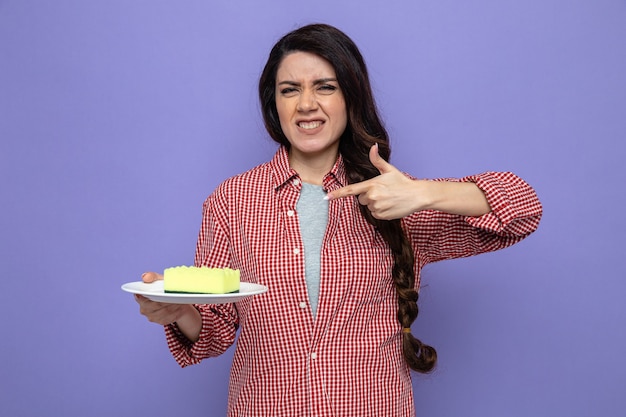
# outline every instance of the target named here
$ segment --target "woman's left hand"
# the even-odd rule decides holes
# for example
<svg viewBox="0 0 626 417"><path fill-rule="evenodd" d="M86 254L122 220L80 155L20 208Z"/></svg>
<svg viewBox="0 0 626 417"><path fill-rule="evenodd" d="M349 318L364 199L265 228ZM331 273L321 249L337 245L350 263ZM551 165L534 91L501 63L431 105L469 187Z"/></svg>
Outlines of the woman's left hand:
<svg viewBox="0 0 626 417"><path fill-rule="evenodd" d="M379 170L380 175L362 182L348 185L327 194L327 199L331 200L351 196L358 196L359 203L368 207L374 218L386 220L401 218L421 209L426 202L420 200L419 181L410 179L392 165L384 160L378 153L378 146L374 145L370 150L369 156L371 163Z"/></svg>

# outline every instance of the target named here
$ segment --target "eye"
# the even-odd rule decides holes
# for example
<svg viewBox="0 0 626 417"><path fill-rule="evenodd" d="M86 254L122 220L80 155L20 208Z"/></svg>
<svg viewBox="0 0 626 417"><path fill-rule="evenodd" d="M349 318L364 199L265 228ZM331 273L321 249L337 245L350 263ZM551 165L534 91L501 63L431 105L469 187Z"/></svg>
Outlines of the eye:
<svg viewBox="0 0 626 417"><path fill-rule="evenodd" d="M297 91L297 89L293 87L285 87L280 90L280 94L286 96L293 96Z"/></svg>
<svg viewBox="0 0 626 417"><path fill-rule="evenodd" d="M319 86L318 91L323 94L331 94L338 89L337 88L337 87L333 85L329 84L323 84Z"/></svg>

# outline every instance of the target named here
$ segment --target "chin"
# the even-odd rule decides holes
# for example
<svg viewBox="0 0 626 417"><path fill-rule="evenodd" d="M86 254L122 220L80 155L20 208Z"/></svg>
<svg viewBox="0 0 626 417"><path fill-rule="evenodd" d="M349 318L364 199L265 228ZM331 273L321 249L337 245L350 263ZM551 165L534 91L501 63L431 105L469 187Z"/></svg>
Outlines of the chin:
<svg viewBox="0 0 626 417"><path fill-rule="evenodd" d="M333 153L337 151L337 148L333 146L299 146L293 147L299 152L303 154L314 155L318 155L326 153Z"/></svg>

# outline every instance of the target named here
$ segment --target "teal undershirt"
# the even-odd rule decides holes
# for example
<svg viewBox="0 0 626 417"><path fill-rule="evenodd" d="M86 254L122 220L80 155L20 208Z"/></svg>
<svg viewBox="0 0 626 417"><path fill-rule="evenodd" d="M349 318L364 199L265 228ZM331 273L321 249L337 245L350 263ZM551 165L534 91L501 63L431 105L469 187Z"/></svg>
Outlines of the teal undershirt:
<svg viewBox="0 0 626 417"><path fill-rule="evenodd" d="M302 190L296 207L299 219L300 229L304 247L305 271L305 276L308 294L313 316L315 317L318 304L320 286L321 250L324 237L328 221L328 201L324 200L326 194L321 186L306 183L302 183Z"/></svg>

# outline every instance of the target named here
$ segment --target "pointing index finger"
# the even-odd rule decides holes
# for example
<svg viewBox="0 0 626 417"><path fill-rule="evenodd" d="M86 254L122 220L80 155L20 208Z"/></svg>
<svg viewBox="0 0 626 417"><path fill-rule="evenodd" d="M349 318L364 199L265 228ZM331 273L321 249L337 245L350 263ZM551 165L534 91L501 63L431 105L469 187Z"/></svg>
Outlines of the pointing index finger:
<svg viewBox="0 0 626 417"><path fill-rule="evenodd" d="M369 185L367 180L359 183L351 184L330 192L325 196L325 200L333 200L350 196L356 196L363 193L368 190Z"/></svg>

